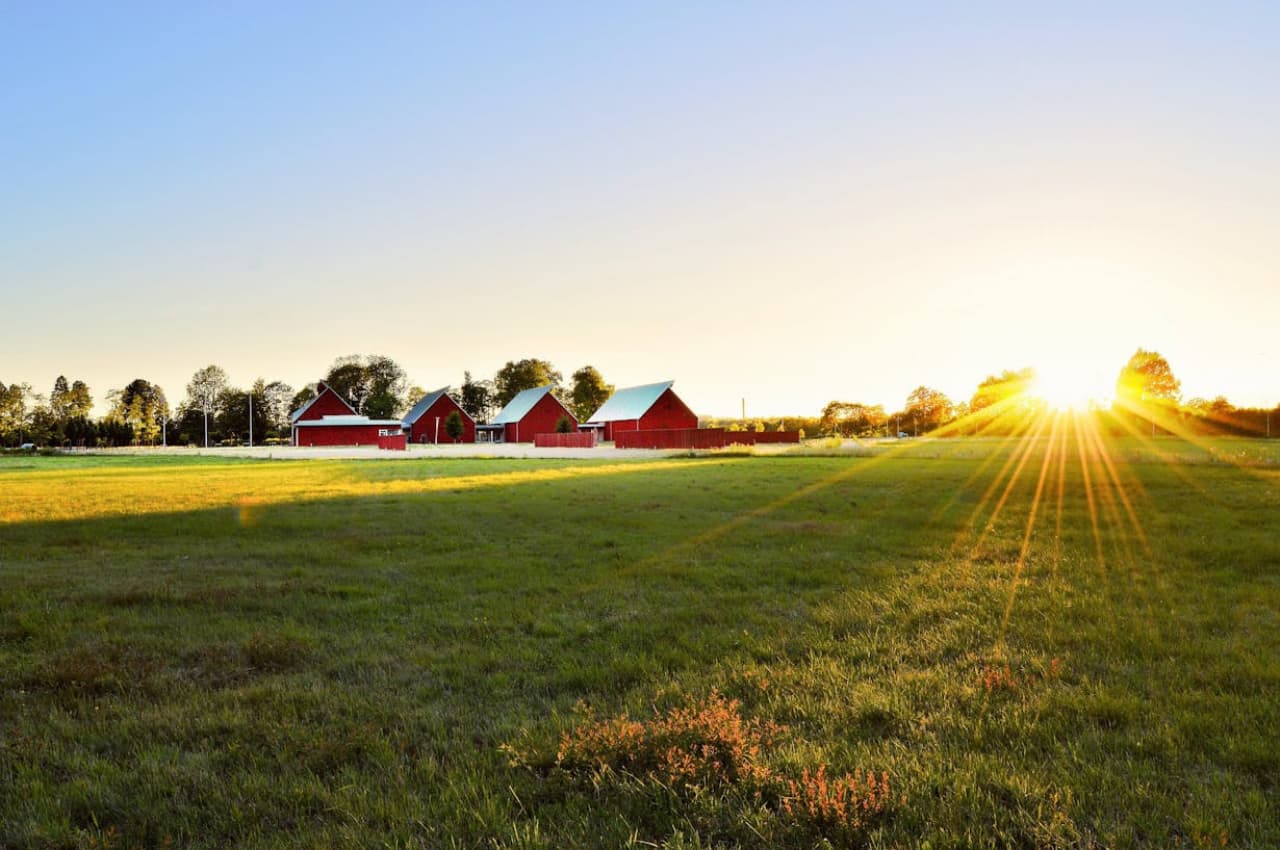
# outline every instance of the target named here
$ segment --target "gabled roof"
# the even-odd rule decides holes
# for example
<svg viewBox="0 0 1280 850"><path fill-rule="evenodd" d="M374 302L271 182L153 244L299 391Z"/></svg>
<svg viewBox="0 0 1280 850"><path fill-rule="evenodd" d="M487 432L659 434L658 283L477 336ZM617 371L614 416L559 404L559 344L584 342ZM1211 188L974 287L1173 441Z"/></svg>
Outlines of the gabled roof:
<svg viewBox="0 0 1280 850"><path fill-rule="evenodd" d="M503 425L520 421L542 398L550 393L553 385L548 384L543 386L522 391L512 398L504 408L492 419L490 424ZM572 415L559 399L555 399L566 412L572 417Z"/></svg>
<svg viewBox="0 0 1280 850"><path fill-rule="evenodd" d="M290 418L292 423L297 423L300 417L322 397L327 392L331 393L337 399L355 415L357 411L342 396L322 381L318 383L318 391L315 396L300 408L292 413Z"/></svg>
<svg viewBox="0 0 1280 850"><path fill-rule="evenodd" d="M588 419L588 423L635 420L641 418L653 405L663 393L672 387L674 380L626 388L617 391Z"/></svg>
<svg viewBox="0 0 1280 850"><path fill-rule="evenodd" d="M410 426L416 422L422 415L442 398L448 394L449 387L447 386L426 395L415 404L403 417L403 425ZM473 421L471 416L459 407L462 416Z"/></svg>

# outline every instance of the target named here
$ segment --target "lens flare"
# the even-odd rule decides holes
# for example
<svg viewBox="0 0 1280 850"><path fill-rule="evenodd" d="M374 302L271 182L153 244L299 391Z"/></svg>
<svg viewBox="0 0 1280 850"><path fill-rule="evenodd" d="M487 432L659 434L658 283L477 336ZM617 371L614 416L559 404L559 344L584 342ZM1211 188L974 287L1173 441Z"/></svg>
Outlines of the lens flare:
<svg viewBox="0 0 1280 850"><path fill-rule="evenodd" d="M1030 394L1043 400L1056 410L1081 412L1109 406L1111 389L1099 377L1086 372L1056 369L1039 370L1029 390Z"/></svg>

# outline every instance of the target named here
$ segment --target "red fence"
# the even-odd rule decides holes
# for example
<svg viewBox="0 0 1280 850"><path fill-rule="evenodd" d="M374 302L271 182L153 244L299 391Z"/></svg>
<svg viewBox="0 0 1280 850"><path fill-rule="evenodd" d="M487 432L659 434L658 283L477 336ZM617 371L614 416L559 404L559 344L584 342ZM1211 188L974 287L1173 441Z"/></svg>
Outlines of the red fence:
<svg viewBox="0 0 1280 850"><path fill-rule="evenodd" d="M596 437L595 430L581 432L569 433L548 433L536 434L534 438L534 447L545 448L594 448L596 444Z"/></svg>
<svg viewBox="0 0 1280 850"><path fill-rule="evenodd" d="M753 445L759 443L799 443L799 431L767 432L727 431L720 428L676 429L642 430L619 432L615 434L615 448L667 449L705 449L720 448L730 445Z"/></svg>
<svg viewBox="0 0 1280 850"><path fill-rule="evenodd" d="M380 435L377 439L379 448L389 450L398 450L403 451L407 450L407 435L403 433L393 435Z"/></svg>

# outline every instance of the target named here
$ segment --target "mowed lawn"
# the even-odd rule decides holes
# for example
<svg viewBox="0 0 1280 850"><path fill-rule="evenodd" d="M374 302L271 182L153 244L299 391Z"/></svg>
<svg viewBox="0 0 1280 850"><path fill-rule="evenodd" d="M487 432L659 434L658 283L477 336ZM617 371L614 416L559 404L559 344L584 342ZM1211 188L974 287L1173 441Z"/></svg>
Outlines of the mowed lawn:
<svg viewBox="0 0 1280 850"><path fill-rule="evenodd" d="M0 457L0 847L726 847L1280 847L1280 453L1259 442L1101 441L1068 432L1059 439L934 441L838 456L720 456L632 461L495 461L298 462L165 458ZM557 758L563 736L630 728L610 718L650 721L691 706L713 706L729 732L779 725L750 755L756 773L725 771L683 783L606 734L593 738L600 760ZM892 791L862 817L799 810L804 783L822 765L825 776L887 774Z"/></svg>

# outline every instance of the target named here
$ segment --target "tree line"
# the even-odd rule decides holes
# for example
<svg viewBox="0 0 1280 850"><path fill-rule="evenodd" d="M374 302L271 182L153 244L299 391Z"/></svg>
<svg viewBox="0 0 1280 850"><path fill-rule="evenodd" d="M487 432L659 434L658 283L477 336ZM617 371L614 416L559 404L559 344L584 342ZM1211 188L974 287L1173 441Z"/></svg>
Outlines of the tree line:
<svg viewBox="0 0 1280 850"><path fill-rule="evenodd" d="M270 445L290 442L290 414L315 397L320 381L335 389L361 414L377 419L399 419L428 392L410 382L404 369L394 359L380 355L352 355L336 358L320 380L296 390L284 381L259 378L248 388L232 386L224 369L212 364L196 371L186 386L184 399L172 409L162 388L141 377L105 395L107 411L94 420L91 389L82 381L59 376L46 396L25 383L0 384L0 446L108 447L134 445L237 445L250 441ZM890 412L881 405L833 400L815 417L703 420L704 425L750 430L801 430L810 435L865 437L926 434L1003 435L1024 432L1046 403L1034 396L1035 371L1028 369L1002 371L982 379L969 399L956 402L940 391L921 384L910 392L900 409ZM1186 430L1194 433L1266 436L1280 433L1280 408L1237 408L1224 397L1181 399L1181 385L1166 359L1157 352L1139 349L1119 371L1114 400L1104 419L1115 432ZM479 423L487 422L520 391L548 384L580 421L585 421L615 390L594 366L586 365L572 373L568 383L548 359L527 358L506 362L491 378L477 379L467 370L460 385L449 388L463 409Z"/></svg>
<svg viewBox="0 0 1280 850"><path fill-rule="evenodd" d="M197 370L186 385L184 399L172 409L163 389L143 377L106 393L107 411L93 419L94 398L85 382L59 376L48 395L36 391L29 383L0 384L0 446L111 447L137 445L239 445L250 441L261 446L290 442L292 414L316 396L321 382L333 388L360 414L376 419L399 419L428 392L411 383L403 367L390 357L379 355L352 355L337 358L319 380L296 390L284 381L259 378L248 388L233 386L223 368L213 364ZM551 384L554 392L582 421L605 402L614 389L594 366L586 365L571 374L569 384L548 360L533 358L509 361L489 379L476 379L466 370L461 385L449 388L463 409L478 422L486 422L522 390Z"/></svg>
<svg viewBox="0 0 1280 850"><path fill-rule="evenodd" d="M1049 403L1035 395L1036 370L1025 368L986 376L969 399L955 402L940 391L923 385L912 390L899 410L888 412L880 405L832 400L824 408L816 426L820 434L845 437L912 436L924 434L1001 436L1026 432ZM1232 405L1225 397L1181 399L1181 385L1168 362L1160 353L1139 348L1119 371L1111 406L1095 411L1106 428L1115 433L1191 433L1205 435L1276 436L1280 425L1280 404L1273 408L1243 408Z"/></svg>

